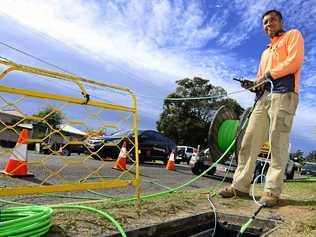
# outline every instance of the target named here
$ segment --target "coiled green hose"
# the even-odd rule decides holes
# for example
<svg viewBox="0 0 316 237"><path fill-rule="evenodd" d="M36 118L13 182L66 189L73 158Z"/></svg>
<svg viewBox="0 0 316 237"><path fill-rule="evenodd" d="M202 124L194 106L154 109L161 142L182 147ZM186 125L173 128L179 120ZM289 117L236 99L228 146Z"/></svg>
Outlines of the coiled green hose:
<svg viewBox="0 0 316 237"><path fill-rule="evenodd" d="M6 236L22 237L37 236L41 236L48 232L52 224L52 214L53 212L52 208L43 206L22 206L24 207L5 208L1 209L0 218L0 236L2 237Z"/></svg>
<svg viewBox="0 0 316 237"><path fill-rule="evenodd" d="M95 213L108 220L112 222L120 233L121 233L122 237L126 237L126 234L123 228L112 216L107 213L91 207L80 205L51 205L49 206L28 206L9 208L1 209L0 218L0 237L26 237L33 236L35 237L44 235L48 232L52 224L52 217L53 209L82 209L91 212ZM14 202L10 201L1 200L1 202L7 202L5 203L24 205L24 204Z"/></svg>
<svg viewBox="0 0 316 237"><path fill-rule="evenodd" d="M233 141L236 136L238 128L240 124L239 120L225 120L220 126L219 128L217 140L219 149L223 152L227 150L227 149ZM234 146L233 148L229 150L229 154L230 153L234 152Z"/></svg>
<svg viewBox="0 0 316 237"><path fill-rule="evenodd" d="M169 193L176 192L181 189L191 184L204 175L210 170L216 166L227 154L232 149L236 142L236 138L233 136L231 141L225 151L219 159L215 162L207 169L199 175L187 182L175 188L172 188L166 191L161 192L147 195L141 197L141 199L149 199L153 197L161 196ZM97 209L85 206L73 205L52 205L49 207L56 208L79 208L87 210L98 214L110 220L117 228L123 237L126 237L126 234L123 229L117 221L112 217L108 214ZM1 229L3 222L2 224L0 221L0 237L5 236L40 236L48 232L51 225L51 221L45 228L38 230L39 229L32 230L35 232L30 232L30 231L23 235L12 235L12 233L7 234L3 234L3 230ZM224 131L228 127L237 129L240 124L236 125L236 123L233 119L234 122L228 122L231 124L224 125ZM116 202L123 202L132 201L136 200L135 196L134 198L128 198L115 201ZM224 145L231 138L225 137L220 139L222 140ZM13 202L2 200L0 201L9 203L13 203ZM26 209L26 214L30 206L26 207L22 207ZM17 215L22 215L22 213L18 213ZM234 135L237 133L230 133ZM102 200L96 200L101 202ZM35 206L31 206L32 209ZM45 208L44 206L40 208ZM16 228L20 228L19 226ZM42 231L45 230L46 232ZM51 217L51 212L50 215Z"/></svg>

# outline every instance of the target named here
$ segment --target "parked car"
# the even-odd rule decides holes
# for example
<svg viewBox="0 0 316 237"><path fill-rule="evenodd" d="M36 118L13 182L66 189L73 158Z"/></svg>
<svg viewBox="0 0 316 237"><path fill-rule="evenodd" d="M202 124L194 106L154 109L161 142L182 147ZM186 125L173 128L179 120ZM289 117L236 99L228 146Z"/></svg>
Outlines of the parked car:
<svg viewBox="0 0 316 237"><path fill-rule="evenodd" d="M308 162L306 162L303 166L301 172L302 175L311 175L316 176L316 163Z"/></svg>
<svg viewBox="0 0 316 237"><path fill-rule="evenodd" d="M190 167L191 165L191 170L193 174L198 175L200 174L210 167L213 163L212 159L210 156L209 148L203 150L197 155L192 157L189 163ZM270 164L270 159L268 159L268 163L264 166L266 160L265 158L261 158L259 155L256 162L256 167L254 173L253 179L262 173L263 166L264 167L265 167L263 174L266 175L268 169ZM290 160L288 160L284 174L286 179L293 179L294 177L294 173L296 169L294 161ZM229 170L230 171L234 171L237 165L235 160L233 160L232 164ZM208 174L212 175L216 172L216 167L215 167L209 171ZM225 165L227 170L229 166L226 164L230 162L228 161L224 164Z"/></svg>
<svg viewBox="0 0 316 237"><path fill-rule="evenodd" d="M191 165L191 170L193 174L198 175L205 171L207 169L212 165L212 162L209 151L209 148L207 148L192 156L189 162L190 167ZM216 169L216 167L215 167L209 171L208 174L211 175L215 173Z"/></svg>
<svg viewBox="0 0 316 237"><path fill-rule="evenodd" d="M141 163L146 161L161 160L166 164L168 160L170 154L172 150L176 150L176 144L170 139L164 135L156 131L152 130L138 130L139 158ZM101 142L93 144L93 146L88 146L90 152L97 153L92 156L94 157L103 159L109 157L115 159L117 158L123 143L123 141L127 141L127 150L131 158L134 159L135 151L132 142L134 142L134 134L132 129L127 131L119 132L114 134L110 136L104 136ZM88 140L88 144L90 143Z"/></svg>
<svg viewBox="0 0 316 237"><path fill-rule="evenodd" d="M93 151L97 150L95 149L97 145L98 146L104 141L104 137L102 136L98 136L96 137L91 137L87 140L87 144L86 145L88 149L87 148L86 153L89 153L89 150Z"/></svg>
<svg viewBox="0 0 316 237"><path fill-rule="evenodd" d="M192 156L194 149L196 149L196 148L188 146L177 146L177 153L175 161L176 163L185 162L188 164L189 164L189 162Z"/></svg>

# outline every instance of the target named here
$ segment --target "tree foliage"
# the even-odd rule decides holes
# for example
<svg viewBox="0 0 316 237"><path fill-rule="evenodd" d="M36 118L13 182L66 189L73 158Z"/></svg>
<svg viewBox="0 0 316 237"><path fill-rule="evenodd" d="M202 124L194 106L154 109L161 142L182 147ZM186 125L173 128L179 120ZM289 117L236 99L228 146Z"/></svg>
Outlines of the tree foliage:
<svg viewBox="0 0 316 237"><path fill-rule="evenodd" d="M48 107L42 110L41 110L36 114L33 115L37 117L43 118L43 120L41 121L35 122L34 125L39 131L39 132L44 134L47 133L48 130L55 129L57 126L58 125L62 124L64 119L64 115L63 114L59 109L52 106L48 106Z"/></svg>
<svg viewBox="0 0 316 237"><path fill-rule="evenodd" d="M231 107L236 112L238 116L243 112L243 108L234 100L229 98L224 100L221 96L228 94L222 87L217 87L209 83L209 81L198 77L192 79L187 78L177 81L177 89L167 97L170 98L177 98L198 97L213 96L216 98L205 100L184 100L174 101L165 99L163 107L163 112L161 113L159 121L157 121L157 130L165 134L172 139L179 145L187 145L196 146L200 144L203 148L207 146L207 136L210 124L215 111L217 109L222 105L226 105Z"/></svg>
<svg viewBox="0 0 316 237"><path fill-rule="evenodd" d="M305 158L306 161L309 162L316 162L316 150L314 150L310 152Z"/></svg>

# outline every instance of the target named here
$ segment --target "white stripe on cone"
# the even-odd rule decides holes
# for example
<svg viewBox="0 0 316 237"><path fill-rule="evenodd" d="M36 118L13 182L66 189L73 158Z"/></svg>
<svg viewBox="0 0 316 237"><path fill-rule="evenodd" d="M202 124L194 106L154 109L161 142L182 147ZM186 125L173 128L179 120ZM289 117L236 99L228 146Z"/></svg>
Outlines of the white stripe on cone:
<svg viewBox="0 0 316 237"><path fill-rule="evenodd" d="M12 152L12 153L9 158L10 159L21 161L27 161L27 155L26 157L27 151L27 144L23 144L17 143L15 147Z"/></svg>
<svg viewBox="0 0 316 237"><path fill-rule="evenodd" d="M119 158L126 158L126 154L127 152L126 147L123 146L121 149L120 153L119 154Z"/></svg>
<svg viewBox="0 0 316 237"><path fill-rule="evenodd" d="M171 152L169 159L171 161L175 161L175 159L174 156L175 158L174 152Z"/></svg>

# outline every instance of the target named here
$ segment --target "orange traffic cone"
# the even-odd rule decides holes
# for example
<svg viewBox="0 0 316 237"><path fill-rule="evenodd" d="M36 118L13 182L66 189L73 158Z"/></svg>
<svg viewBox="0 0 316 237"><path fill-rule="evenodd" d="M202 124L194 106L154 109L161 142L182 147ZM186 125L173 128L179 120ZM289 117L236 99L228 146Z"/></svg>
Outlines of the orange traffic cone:
<svg viewBox="0 0 316 237"><path fill-rule="evenodd" d="M17 176L31 176L33 175L28 173L27 158L27 149L28 131L27 129L23 129L19 136L17 143L13 150L11 156L10 154L9 160L5 168L2 172L4 174L9 175L14 177Z"/></svg>
<svg viewBox="0 0 316 237"><path fill-rule="evenodd" d="M127 145L126 141L124 141L118 157L113 167L112 167L113 169L122 170L126 170L126 160L127 156L126 155L127 151L126 147Z"/></svg>
<svg viewBox="0 0 316 237"><path fill-rule="evenodd" d="M174 171L176 170L175 163L175 157L174 152L173 150L170 154L166 168L168 170Z"/></svg>

